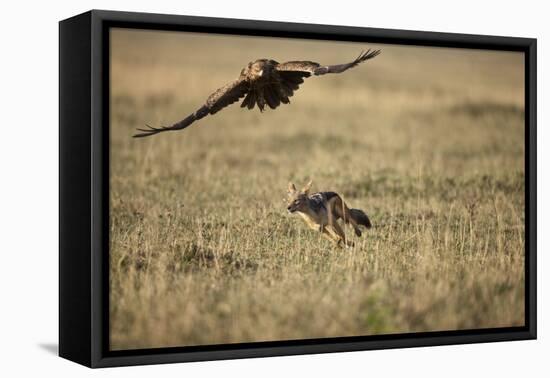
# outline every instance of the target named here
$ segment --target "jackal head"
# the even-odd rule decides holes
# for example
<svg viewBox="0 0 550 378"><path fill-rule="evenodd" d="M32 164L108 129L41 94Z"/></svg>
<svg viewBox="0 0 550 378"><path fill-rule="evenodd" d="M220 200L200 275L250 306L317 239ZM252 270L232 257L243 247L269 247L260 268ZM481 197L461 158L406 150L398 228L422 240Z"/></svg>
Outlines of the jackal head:
<svg viewBox="0 0 550 378"><path fill-rule="evenodd" d="M291 213L298 211L304 212L308 206L308 195L313 181L309 181L301 190L297 190L293 183L289 183L288 190L288 201L287 210Z"/></svg>

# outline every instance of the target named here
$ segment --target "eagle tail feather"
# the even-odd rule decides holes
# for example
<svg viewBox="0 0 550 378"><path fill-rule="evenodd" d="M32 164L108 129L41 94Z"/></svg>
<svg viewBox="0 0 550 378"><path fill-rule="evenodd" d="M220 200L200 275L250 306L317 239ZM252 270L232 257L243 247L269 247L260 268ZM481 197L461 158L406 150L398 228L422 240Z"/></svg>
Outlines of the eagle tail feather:
<svg viewBox="0 0 550 378"><path fill-rule="evenodd" d="M269 85L265 87L264 91L264 95L266 99L268 106L272 109L273 109L277 108L280 104L280 100L278 95L274 89L271 85Z"/></svg>
<svg viewBox="0 0 550 378"><path fill-rule="evenodd" d="M242 109L243 108L246 107L250 110L254 108L256 101L255 91L249 91L245 98L241 104Z"/></svg>

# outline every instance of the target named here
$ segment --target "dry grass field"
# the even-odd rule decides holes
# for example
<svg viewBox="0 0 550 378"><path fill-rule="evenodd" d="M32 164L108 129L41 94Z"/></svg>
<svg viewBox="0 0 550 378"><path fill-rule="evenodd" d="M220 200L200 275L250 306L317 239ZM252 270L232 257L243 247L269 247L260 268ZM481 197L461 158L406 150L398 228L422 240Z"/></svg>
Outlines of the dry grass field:
<svg viewBox="0 0 550 378"><path fill-rule="evenodd" d="M450 49L117 30L111 34L110 321L112 350L161 347L514 326L524 325L524 86L522 54L514 53ZM382 55L343 74L308 78L288 104L273 111L243 110L236 104L183 130L142 139L132 139L136 126L170 124L197 109L214 89L237 77L244 64L263 56L281 61L306 59L328 64L347 62L369 47L382 49ZM356 244L354 248L340 250L308 228L297 215L287 214L285 200L288 181L303 185L311 177L314 191L329 190L340 192L350 206L365 209L375 226L358 239L348 227L347 234Z"/></svg>

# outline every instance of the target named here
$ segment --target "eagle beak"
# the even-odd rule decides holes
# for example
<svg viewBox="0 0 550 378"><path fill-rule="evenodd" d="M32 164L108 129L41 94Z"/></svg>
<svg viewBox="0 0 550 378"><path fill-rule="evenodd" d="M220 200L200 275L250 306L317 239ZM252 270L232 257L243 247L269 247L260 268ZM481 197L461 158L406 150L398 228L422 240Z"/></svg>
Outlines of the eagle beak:
<svg viewBox="0 0 550 378"><path fill-rule="evenodd" d="M259 71L259 76L262 77L264 73L263 69Z"/></svg>

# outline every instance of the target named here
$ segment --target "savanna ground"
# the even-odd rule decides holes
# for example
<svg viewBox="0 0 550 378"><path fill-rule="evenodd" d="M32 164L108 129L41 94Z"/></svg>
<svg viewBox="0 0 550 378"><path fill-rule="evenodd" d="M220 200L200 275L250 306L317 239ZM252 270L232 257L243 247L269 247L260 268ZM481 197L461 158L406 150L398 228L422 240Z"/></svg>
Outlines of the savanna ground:
<svg viewBox="0 0 550 378"><path fill-rule="evenodd" d="M142 348L513 326L524 325L524 143L523 58L516 53L236 37L117 30L112 33L111 70L110 327L112 349ZM133 140L135 127L173 123L197 109L214 89L233 79L247 62L265 56L280 61L302 59L331 64L346 62L368 47L382 48L381 56L343 74L307 79L288 104L274 111L242 110L237 104L182 131ZM351 249L338 249L309 229L298 216L287 214L285 199L288 181L301 185L312 177L314 190L332 190L341 193L349 205L366 210L375 226L358 239L348 227L347 234L357 245Z"/></svg>

